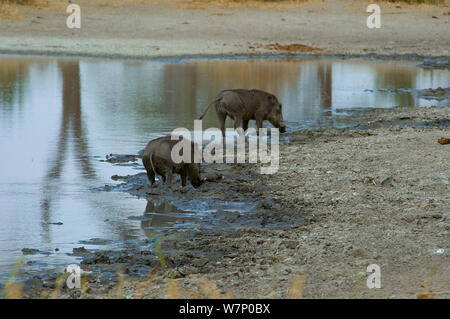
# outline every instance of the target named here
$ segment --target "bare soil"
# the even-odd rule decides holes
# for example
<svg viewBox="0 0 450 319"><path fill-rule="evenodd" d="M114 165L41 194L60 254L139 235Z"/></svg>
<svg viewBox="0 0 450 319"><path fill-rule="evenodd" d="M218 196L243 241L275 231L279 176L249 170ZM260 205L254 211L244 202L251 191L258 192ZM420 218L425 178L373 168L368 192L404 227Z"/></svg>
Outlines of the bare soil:
<svg viewBox="0 0 450 319"><path fill-rule="evenodd" d="M450 285L450 240L449 146L438 143L439 138L450 136L450 107L438 108L400 108L389 110L372 110L353 114L357 129L302 130L289 134L289 142L281 144L280 170L275 175L260 175L258 165L228 164L218 165L210 164L202 168L202 174L209 179L198 189L164 188L163 184L152 188L147 185L144 173L125 178L125 185L131 186L127 191L154 199L161 195L188 199L220 199L257 204L247 214L219 211L197 228L180 232L168 231L161 237L159 253L147 249L151 241L120 252L87 252L81 265L84 270L90 271L85 291L62 289L60 298L108 298L125 296L131 298L204 297L269 298L303 297L308 298L448 298ZM378 264L381 270L381 288L368 289L366 282L368 274L366 270L369 264ZM28 290L25 296L42 296L42 281L36 289ZM123 271L126 280L122 283L116 274ZM148 276L137 276L144 269ZM217 223L215 228L208 227L208 223Z"/></svg>
<svg viewBox="0 0 450 319"><path fill-rule="evenodd" d="M260 55L283 54L354 55L373 55L448 56L450 51L449 5L414 5L380 2L382 28L370 30L366 25L366 20L369 15L366 11L369 1L328 0L324 1L293 1L270 3L255 1L247 4L223 1L166 0L162 1L124 0L101 1L81 0L75 2L81 6L81 29L69 29L66 25L67 15L65 1L46 1L36 0L36 6L10 6L8 15L0 15L0 51L11 52L57 53L100 56L133 57L157 57L199 55Z"/></svg>

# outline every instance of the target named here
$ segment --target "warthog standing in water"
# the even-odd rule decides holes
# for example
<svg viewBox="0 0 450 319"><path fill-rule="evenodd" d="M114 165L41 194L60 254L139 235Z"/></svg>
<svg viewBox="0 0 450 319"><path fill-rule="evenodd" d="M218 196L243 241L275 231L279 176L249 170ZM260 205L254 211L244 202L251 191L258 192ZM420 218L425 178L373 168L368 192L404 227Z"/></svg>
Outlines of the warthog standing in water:
<svg viewBox="0 0 450 319"><path fill-rule="evenodd" d="M225 123L227 116L234 120L234 128L242 127L244 131L248 129L249 120L255 120L258 128L258 134L264 120L267 120L283 133L286 131L286 126L283 121L282 110L282 106L275 95L261 90L230 89L222 91L218 96L208 107L200 118L200 121L205 115L213 103L221 126L222 135L225 136Z"/></svg>
<svg viewBox="0 0 450 319"><path fill-rule="evenodd" d="M199 163L194 163L194 149L198 145L186 139L182 142L191 143L191 160L188 162L175 163L173 160L171 155L172 149L176 144L181 142L181 140L171 140L171 136L164 136L150 141L145 148L142 155L142 161L147 173L148 178L152 185L155 181L155 173L161 176L164 183L171 183L172 173L179 174L181 178L182 186L186 186L186 178L188 177L192 185L196 188L200 186L203 182L200 177L200 170Z"/></svg>

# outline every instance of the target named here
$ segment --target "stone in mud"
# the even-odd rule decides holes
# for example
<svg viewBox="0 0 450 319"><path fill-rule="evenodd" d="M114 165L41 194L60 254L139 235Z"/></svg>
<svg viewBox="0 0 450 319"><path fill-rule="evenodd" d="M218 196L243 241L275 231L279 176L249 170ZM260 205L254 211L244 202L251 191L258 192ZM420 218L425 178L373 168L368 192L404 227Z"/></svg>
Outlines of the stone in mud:
<svg viewBox="0 0 450 319"><path fill-rule="evenodd" d="M184 277L184 274L182 273L177 269L169 269L171 270L167 270L165 274L164 274L166 278L174 279L178 279L179 278Z"/></svg>
<svg viewBox="0 0 450 319"><path fill-rule="evenodd" d="M77 248L73 248L73 250L72 254L75 256L82 256L91 255L92 253L86 249L85 248L84 246Z"/></svg>
<svg viewBox="0 0 450 319"><path fill-rule="evenodd" d="M123 263L134 264L136 262L136 258L135 260L134 256L129 255L125 255L123 256L118 256L114 261L114 263Z"/></svg>
<svg viewBox="0 0 450 319"><path fill-rule="evenodd" d="M445 88L439 87L435 89L430 88L428 89L418 90L417 94L419 98L431 100L433 99L436 100L444 100L450 98L450 88Z"/></svg>
<svg viewBox="0 0 450 319"><path fill-rule="evenodd" d="M95 255L91 257L83 259L82 264L88 264L86 265L93 264L109 264L110 262L110 261L109 257L101 253L95 253Z"/></svg>
<svg viewBox="0 0 450 319"><path fill-rule="evenodd" d="M23 248L22 251L23 255L33 255L39 253L39 250L37 249L27 248Z"/></svg>
<svg viewBox="0 0 450 319"><path fill-rule="evenodd" d="M108 154L110 155L106 155L106 162L115 163L119 163L132 162L136 162L138 156L136 155L128 155L112 154Z"/></svg>
<svg viewBox="0 0 450 319"><path fill-rule="evenodd" d="M450 61L445 59L426 58L423 63L417 65L417 67L420 67L426 69L443 69L450 68Z"/></svg>
<svg viewBox="0 0 450 319"><path fill-rule="evenodd" d="M208 259L203 258L199 258L192 261L192 265L196 267L200 268L206 265L209 261Z"/></svg>

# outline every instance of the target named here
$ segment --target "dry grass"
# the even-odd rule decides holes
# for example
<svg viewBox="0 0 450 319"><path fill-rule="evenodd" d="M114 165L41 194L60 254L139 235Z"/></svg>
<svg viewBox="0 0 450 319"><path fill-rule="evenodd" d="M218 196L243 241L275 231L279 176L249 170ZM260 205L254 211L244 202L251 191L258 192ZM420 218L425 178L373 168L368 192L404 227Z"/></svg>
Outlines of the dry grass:
<svg viewBox="0 0 450 319"><path fill-rule="evenodd" d="M5 1L1 0L0 5L0 19L19 19L23 18L19 15L19 12L15 5L13 5Z"/></svg>
<svg viewBox="0 0 450 319"><path fill-rule="evenodd" d="M31 7L36 8L42 10L56 10L64 12L67 8L68 2L57 0L0 0L0 19L23 19L23 17L20 13L23 9L27 7Z"/></svg>
<svg viewBox="0 0 450 319"><path fill-rule="evenodd" d="M21 299L23 294L23 288L22 284L17 283L16 284L15 279L18 273L19 269L23 262L23 258L19 257L16 261L11 272L10 273L4 289L5 290L1 292L0 297L2 297L8 299Z"/></svg>
<svg viewBox="0 0 450 319"><path fill-rule="evenodd" d="M305 281L305 275L301 273L298 273L293 279L288 289L287 294L287 298L290 299L298 299L303 298L303 293Z"/></svg>
<svg viewBox="0 0 450 319"><path fill-rule="evenodd" d="M166 290L166 297L173 299L187 298L192 299L233 299L233 293L231 289L225 293L221 293L218 288L215 281L204 276L192 276L191 281L194 285L189 289L183 289L180 285L180 279L173 279L167 271L167 269L153 269L144 280L125 280L121 272L118 273L118 279L116 285L112 288L111 294L105 298L132 298L141 299L155 296L148 294L156 284L161 290L162 295ZM23 285L15 282L18 271L23 262L23 258L18 258L10 274L4 290L0 293L0 298L15 299L23 298ZM424 290L418 293L412 292L407 293L413 295L418 299L433 299L441 295L450 295L450 290L436 291L431 290L432 280L438 269L431 267L421 286ZM298 299L303 298L306 276L302 273L296 273L288 283L286 293L286 298L291 299ZM68 274L61 274L56 280L55 287L53 290L46 288L42 290L40 298L45 299L56 299L62 297L62 291ZM81 298L100 298L105 296L97 295L88 295L87 279L82 277ZM276 287L278 283L276 274L273 279L272 286L267 296L270 298L276 298ZM165 288L157 284L158 278L156 278L163 273L166 283ZM161 266L165 265L160 255ZM156 298L165 298L159 294Z"/></svg>

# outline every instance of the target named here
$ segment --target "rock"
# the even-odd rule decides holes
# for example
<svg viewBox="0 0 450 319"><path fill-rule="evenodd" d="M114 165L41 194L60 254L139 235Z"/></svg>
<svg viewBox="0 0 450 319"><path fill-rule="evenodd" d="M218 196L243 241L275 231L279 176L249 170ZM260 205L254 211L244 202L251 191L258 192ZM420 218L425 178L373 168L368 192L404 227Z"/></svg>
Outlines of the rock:
<svg viewBox="0 0 450 319"><path fill-rule="evenodd" d="M426 69L443 69L450 68L450 64L449 60L443 60L435 58L426 58L423 63L416 65L419 67Z"/></svg>
<svg viewBox="0 0 450 319"><path fill-rule="evenodd" d="M92 253L86 249L85 248L84 246L77 248L73 248L73 250L72 254L75 256L82 256L91 255Z"/></svg>
<svg viewBox="0 0 450 319"><path fill-rule="evenodd" d="M206 265L209 261L208 259L204 258L200 258L198 259L194 259L196 260L192 261L192 265L196 267L199 267L200 268Z"/></svg>
<svg viewBox="0 0 450 319"><path fill-rule="evenodd" d="M108 154L110 155L106 155L106 162L115 163L134 162L136 162L138 157L137 155L128 155L112 154Z"/></svg>
<svg viewBox="0 0 450 319"><path fill-rule="evenodd" d="M33 255L39 253L39 250L37 249L27 248L23 248L22 251L23 255Z"/></svg>
<svg viewBox="0 0 450 319"><path fill-rule="evenodd" d="M96 254L92 257L86 258L82 261L82 264L109 264L110 262L110 258L105 255L101 253L94 253Z"/></svg>
<svg viewBox="0 0 450 319"><path fill-rule="evenodd" d="M182 273L177 269L170 269L166 271L165 276L166 278L175 279L179 278L184 277L184 274Z"/></svg>
<svg viewBox="0 0 450 319"><path fill-rule="evenodd" d="M429 88L427 89L417 90L417 95L419 98L431 100L437 100L439 101L447 99L450 97L450 88L445 88L439 87L435 89Z"/></svg>

